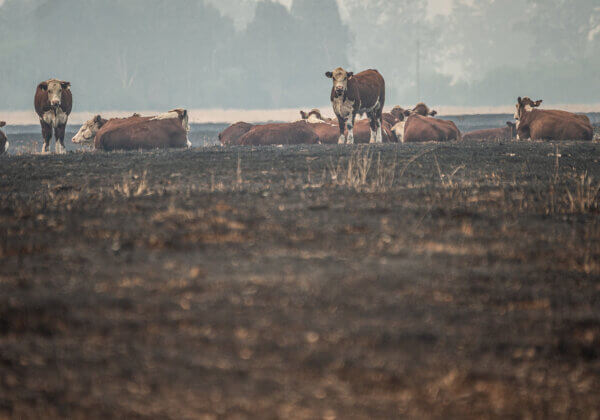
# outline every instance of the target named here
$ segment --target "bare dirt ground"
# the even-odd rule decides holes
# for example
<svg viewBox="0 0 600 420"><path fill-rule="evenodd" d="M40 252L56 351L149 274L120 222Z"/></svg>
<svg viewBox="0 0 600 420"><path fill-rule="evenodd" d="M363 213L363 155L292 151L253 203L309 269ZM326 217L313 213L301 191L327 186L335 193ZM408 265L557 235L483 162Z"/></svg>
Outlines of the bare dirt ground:
<svg viewBox="0 0 600 420"><path fill-rule="evenodd" d="M329 146L210 148L176 151L113 153L70 153L64 156L21 155L0 158L0 418L261 418L503 418L600 418L600 143L569 143L555 144L524 142L520 143L389 145L373 147Z"/></svg>

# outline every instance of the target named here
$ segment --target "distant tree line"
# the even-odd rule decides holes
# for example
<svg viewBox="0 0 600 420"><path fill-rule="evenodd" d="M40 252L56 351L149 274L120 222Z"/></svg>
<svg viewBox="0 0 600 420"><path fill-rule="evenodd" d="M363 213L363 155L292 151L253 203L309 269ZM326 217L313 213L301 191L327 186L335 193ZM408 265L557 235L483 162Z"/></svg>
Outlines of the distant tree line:
<svg viewBox="0 0 600 420"><path fill-rule="evenodd" d="M72 82L77 110L112 109L163 109L176 106L192 108L255 108L310 107L328 103L330 83L322 74L340 65L355 71L377 67L386 78L387 104L411 105L422 98L434 104L471 105L503 105L513 103L517 95L543 97L548 102L600 103L600 10L596 0L477 0L454 0L452 14L432 16L428 3L421 0L344 0L342 11L335 0L293 0L290 9L272 0L239 2L243 19L228 17L237 10L237 3L229 1L226 8L216 9L217 0L18 0L6 0L0 8L0 109L30 109L36 82L55 76ZM227 9L227 17L218 11Z"/></svg>

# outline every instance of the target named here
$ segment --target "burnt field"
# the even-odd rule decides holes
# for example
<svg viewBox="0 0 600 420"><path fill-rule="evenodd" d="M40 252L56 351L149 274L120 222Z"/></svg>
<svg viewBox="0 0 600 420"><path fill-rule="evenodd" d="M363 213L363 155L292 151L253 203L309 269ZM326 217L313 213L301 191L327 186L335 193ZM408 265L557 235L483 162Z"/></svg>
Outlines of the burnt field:
<svg viewBox="0 0 600 420"><path fill-rule="evenodd" d="M598 418L600 384L600 143L514 143L210 148L177 151L4 156L0 162L0 418L378 418Z"/></svg>

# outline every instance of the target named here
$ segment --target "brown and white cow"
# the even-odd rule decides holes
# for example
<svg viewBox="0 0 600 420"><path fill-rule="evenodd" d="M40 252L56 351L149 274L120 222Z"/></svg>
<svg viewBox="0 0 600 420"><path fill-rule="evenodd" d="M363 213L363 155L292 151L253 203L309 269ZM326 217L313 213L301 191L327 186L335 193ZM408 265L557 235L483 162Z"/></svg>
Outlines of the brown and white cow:
<svg viewBox="0 0 600 420"><path fill-rule="evenodd" d="M304 120L290 123L277 123L261 125L256 125L240 138L240 144L245 145L282 145L305 144L315 144L319 143L319 138L313 128L313 124L306 123Z"/></svg>
<svg viewBox="0 0 600 420"><path fill-rule="evenodd" d="M70 88L70 82L63 81L56 79L50 79L38 84L34 99L34 107L40 121L44 143L42 153L48 153L51 137L52 139L53 129L56 143L55 149L56 153L65 153L64 140L65 130L68 119L72 109L72 96Z"/></svg>
<svg viewBox="0 0 600 420"><path fill-rule="evenodd" d="M302 110L300 112L302 120L303 120L309 123L336 123L337 121L333 119L323 117L321 111L315 108L309 111L308 113Z"/></svg>
<svg viewBox="0 0 600 420"><path fill-rule="evenodd" d="M418 142L435 141L439 142L452 141L459 141L462 139L460 131L452 121L437 119L430 117L425 117L418 114L412 114L404 120L396 124L392 129L399 143L410 142Z"/></svg>
<svg viewBox="0 0 600 420"><path fill-rule="evenodd" d="M523 98L519 97L517 100L515 117L518 119L517 128L517 139L548 140L584 140L588 141L593 140L593 128L588 117L584 115L580 115L560 110L543 110L537 109L543 100L533 101L527 97Z"/></svg>
<svg viewBox="0 0 600 420"><path fill-rule="evenodd" d="M472 131L467 133L463 134L463 140L474 141L488 141L505 140L507 141L516 139L517 133L517 124L509 121L505 123L507 126L503 128L499 128L479 130Z"/></svg>
<svg viewBox="0 0 600 420"><path fill-rule="evenodd" d="M254 125L246 122L238 122L231 125L221 132L218 136L219 140L222 145L239 145L241 137L251 129L255 126Z"/></svg>
<svg viewBox="0 0 600 420"><path fill-rule="evenodd" d="M164 148L177 148L192 147L186 135L189 130L187 110L177 109L157 116L143 117L137 114L127 118L116 118L108 120L104 119L99 115L84 123L72 141L77 144L94 144L94 148L100 150L130 150Z"/></svg>
<svg viewBox="0 0 600 420"><path fill-rule="evenodd" d="M420 102L412 109L412 113L417 114L423 116L429 116L433 117L433 116L437 115L437 111L433 110L430 109L425 103L421 102Z"/></svg>
<svg viewBox="0 0 600 420"><path fill-rule="evenodd" d="M0 130L0 154L1 154L5 153L8 149L9 148L9 144L8 140L6 136L2 130ZM0 128L4 127L7 124L3 121L0 121Z"/></svg>
<svg viewBox="0 0 600 420"><path fill-rule="evenodd" d="M370 143L382 143L382 112L385 101L385 82L379 71L371 69L354 75L340 67L331 72L326 72L326 77L331 78L333 82L330 98L334 111L338 119L340 137L338 143L345 143L350 144L354 143L354 135L353 131L356 115L366 113L370 122ZM348 130L348 136L344 136L345 126Z"/></svg>

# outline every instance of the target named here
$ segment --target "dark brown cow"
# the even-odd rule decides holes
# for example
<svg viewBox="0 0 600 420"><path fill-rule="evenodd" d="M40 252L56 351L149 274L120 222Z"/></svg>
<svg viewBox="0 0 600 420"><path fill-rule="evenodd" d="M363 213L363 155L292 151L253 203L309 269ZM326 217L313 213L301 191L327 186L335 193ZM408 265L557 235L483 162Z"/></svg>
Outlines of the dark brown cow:
<svg viewBox="0 0 600 420"><path fill-rule="evenodd" d="M421 102L420 102L412 109L412 113L417 114L423 116L433 116L437 115L437 111L433 110L431 110L425 103Z"/></svg>
<svg viewBox="0 0 600 420"><path fill-rule="evenodd" d="M239 145L241 137L251 129L255 126L245 122L238 122L231 125L221 132L218 137L222 145Z"/></svg>
<svg viewBox="0 0 600 420"><path fill-rule="evenodd" d="M512 140L516 139L517 131L517 127L515 123L508 121L510 122L506 122L507 127L490 129L478 130L473 131L463 134L463 140L476 141L485 141L508 140Z"/></svg>
<svg viewBox="0 0 600 420"><path fill-rule="evenodd" d="M311 126L314 125L301 121L289 123L279 123L260 125L255 126L241 137L240 144L245 145L281 145L304 144L315 144L319 143L319 138Z"/></svg>
<svg viewBox="0 0 600 420"><path fill-rule="evenodd" d="M515 115L518 117L517 132L518 130L518 139L547 140L579 140L592 141L594 135L592 126L587 116L575 114L569 112L557 110L544 110L536 109L542 102L542 100L534 101L527 97L523 98L519 97L516 104L517 111Z"/></svg>
<svg viewBox="0 0 600 420"><path fill-rule="evenodd" d="M48 153L51 137L52 139L53 129L56 143L56 153L65 153L64 141L65 129L72 107L72 95L70 89L70 82L53 79L49 80L39 83L36 90L34 101L35 110L39 117L44 143L42 153Z"/></svg>
<svg viewBox="0 0 600 420"><path fill-rule="evenodd" d="M338 119L340 137L338 142L341 144L346 143L350 144L354 143L354 135L353 131L356 115L366 113L370 122L370 143L382 143L382 112L385 101L385 81L377 70L370 69L354 75L353 72L348 72L341 68L337 68L332 72L327 72L326 77L331 78L333 82L330 98L334 111ZM345 126L348 130L348 136L344 136Z"/></svg>
<svg viewBox="0 0 600 420"><path fill-rule="evenodd" d="M462 139L460 131L452 121L437 119L430 117L426 117L416 114L412 114L406 119L396 124L392 129L398 141L402 143L407 142L415 142L436 141L440 142L451 141L459 141Z"/></svg>
<svg viewBox="0 0 600 420"><path fill-rule="evenodd" d="M186 136L189 130L187 110L177 109L161 115L149 117L143 117L137 114L127 118L118 118L107 120L98 115L84 124L73 139L73 143L91 143L92 138L96 150L130 150L164 148L179 148L192 146Z"/></svg>
<svg viewBox="0 0 600 420"><path fill-rule="evenodd" d="M0 130L0 154L1 154L5 153L8 149L9 147L9 143L6 136L3 132L4 131ZM5 126L6 124L4 121L0 121L0 128Z"/></svg>

